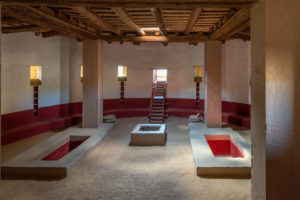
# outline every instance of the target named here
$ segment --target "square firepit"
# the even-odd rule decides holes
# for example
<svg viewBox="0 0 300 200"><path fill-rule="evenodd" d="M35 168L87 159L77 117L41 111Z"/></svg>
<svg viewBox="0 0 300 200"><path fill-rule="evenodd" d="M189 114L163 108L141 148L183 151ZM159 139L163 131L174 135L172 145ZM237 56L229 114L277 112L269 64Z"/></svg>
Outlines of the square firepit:
<svg viewBox="0 0 300 200"><path fill-rule="evenodd" d="M165 145L166 141L166 128L165 124L137 124L131 133L131 142L130 144L134 146L161 146Z"/></svg>
<svg viewBox="0 0 300 200"><path fill-rule="evenodd" d="M159 131L161 127L159 126L141 126L139 130L140 131L150 132L153 131Z"/></svg>

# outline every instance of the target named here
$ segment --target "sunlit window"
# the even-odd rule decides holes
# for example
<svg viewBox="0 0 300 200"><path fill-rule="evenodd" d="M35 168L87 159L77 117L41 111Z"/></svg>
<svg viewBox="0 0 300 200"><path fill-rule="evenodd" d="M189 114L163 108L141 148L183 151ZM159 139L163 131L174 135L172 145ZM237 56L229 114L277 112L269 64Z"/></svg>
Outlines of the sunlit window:
<svg viewBox="0 0 300 200"><path fill-rule="evenodd" d="M41 80L42 78L42 67L40 66L30 66L30 79L37 79Z"/></svg>
<svg viewBox="0 0 300 200"><path fill-rule="evenodd" d="M37 66L33 65L34 66L30 66L30 83L32 86L36 86L41 85L42 77L42 68L41 66Z"/></svg>
<svg viewBox="0 0 300 200"><path fill-rule="evenodd" d="M166 81L167 79L167 70L165 69L158 69L157 72L157 81Z"/></svg>
<svg viewBox="0 0 300 200"><path fill-rule="evenodd" d="M83 65L81 65L80 72L81 82L83 82Z"/></svg>
<svg viewBox="0 0 300 200"><path fill-rule="evenodd" d="M118 77L127 77L127 66L118 66Z"/></svg>

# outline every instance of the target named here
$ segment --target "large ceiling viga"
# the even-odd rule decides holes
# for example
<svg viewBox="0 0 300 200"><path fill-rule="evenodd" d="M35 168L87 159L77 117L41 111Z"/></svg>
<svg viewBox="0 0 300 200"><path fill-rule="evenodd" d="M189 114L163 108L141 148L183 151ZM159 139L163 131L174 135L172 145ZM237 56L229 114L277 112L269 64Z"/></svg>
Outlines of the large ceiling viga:
<svg viewBox="0 0 300 200"><path fill-rule="evenodd" d="M135 44L142 42L161 42L165 44L169 42L186 42L192 44L196 44L208 40L225 40L239 38L245 40L250 40L250 7L259 0L146 0L57 0L0 0L2 7L2 32L7 33L24 32L28 31L35 32L36 36L48 37L60 35L64 35L82 40L89 39L96 39L100 38L109 42L132 42Z"/></svg>

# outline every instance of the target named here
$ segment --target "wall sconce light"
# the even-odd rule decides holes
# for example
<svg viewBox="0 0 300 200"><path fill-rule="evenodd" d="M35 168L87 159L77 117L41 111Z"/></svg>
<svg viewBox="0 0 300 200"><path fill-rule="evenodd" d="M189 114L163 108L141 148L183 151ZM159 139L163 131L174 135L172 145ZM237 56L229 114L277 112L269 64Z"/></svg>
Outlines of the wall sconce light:
<svg viewBox="0 0 300 200"><path fill-rule="evenodd" d="M30 85L33 86L33 107L34 115L37 116L38 114L38 96L39 98L38 91L38 85L39 87L42 83L42 67L40 66L30 66Z"/></svg>
<svg viewBox="0 0 300 200"><path fill-rule="evenodd" d="M83 82L83 65L81 65L80 72L81 82Z"/></svg>
<svg viewBox="0 0 300 200"><path fill-rule="evenodd" d="M196 105L198 105L200 101L200 83L202 82L203 72L203 68L204 67L200 66L196 65L198 66L194 66L195 73L194 80L196 83Z"/></svg>
<svg viewBox="0 0 300 200"><path fill-rule="evenodd" d="M118 66L118 81L120 81L120 100L121 104L124 104L124 92L125 86L124 82L127 81L127 66Z"/></svg>

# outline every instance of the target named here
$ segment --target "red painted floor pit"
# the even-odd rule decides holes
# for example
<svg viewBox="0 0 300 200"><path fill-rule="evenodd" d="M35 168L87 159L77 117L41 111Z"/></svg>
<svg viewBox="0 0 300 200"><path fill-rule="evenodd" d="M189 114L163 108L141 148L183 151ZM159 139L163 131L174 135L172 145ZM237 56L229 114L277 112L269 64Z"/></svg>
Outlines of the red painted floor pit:
<svg viewBox="0 0 300 200"><path fill-rule="evenodd" d="M70 136L69 141L52 152L42 159L42 160L49 161L56 161L60 159L70 152L76 148L86 140L90 137L88 136Z"/></svg>
<svg viewBox="0 0 300 200"><path fill-rule="evenodd" d="M239 158L244 158L244 156L242 153L241 147L231 139L230 135L205 135L205 137L210 148L212 152L215 157L221 157L219 156L226 157L231 157L236 158L241 157Z"/></svg>

